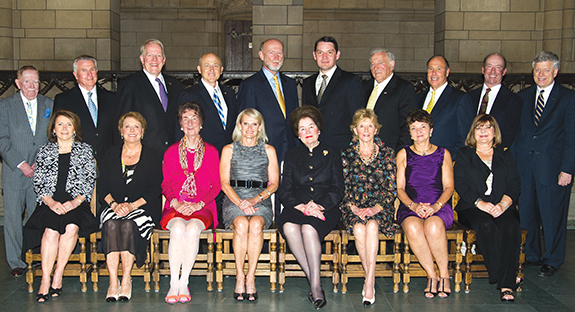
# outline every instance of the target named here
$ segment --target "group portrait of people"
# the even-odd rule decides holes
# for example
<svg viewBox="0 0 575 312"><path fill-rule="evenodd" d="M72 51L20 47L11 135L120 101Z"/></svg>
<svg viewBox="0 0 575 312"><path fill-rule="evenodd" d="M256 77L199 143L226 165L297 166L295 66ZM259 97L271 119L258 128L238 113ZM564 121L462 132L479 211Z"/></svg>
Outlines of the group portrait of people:
<svg viewBox="0 0 575 312"><path fill-rule="evenodd" d="M327 35L315 41L313 56L319 70L303 81L300 102L297 82L280 71L284 60L284 43L271 38L261 43L258 54L263 64L260 70L241 82L238 93L218 81L224 69L220 57L210 52L201 57L197 65L201 81L185 90L179 80L161 72L166 61L163 43L151 38L140 47L142 70L121 79L116 94L99 86L97 60L89 55L77 56L72 65L77 85L51 99L39 94L39 71L31 65L19 68L15 82L20 92L0 100L0 150L4 196L4 227L7 259L13 276L22 276L26 267L22 257L29 249L40 251L42 276L36 299L40 303L63 295L63 272L79 238L101 230L102 238L98 247L105 255L110 276L105 301L130 301L132 294L131 268L144 264L153 229L169 230L170 287L164 301L170 304L190 302L189 277L200 249L200 234L207 229L224 228L232 231L236 273L233 297L236 301L257 302L256 271L263 244L263 231L274 224L295 257L309 284L308 299L316 310L328 304L320 279L323 238L340 224L355 237L355 248L365 272L362 297L364 307L375 303L375 276L380 232L390 237L402 228L412 250L427 275L424 297L446 299L451 293L446 230L451 229L456 211L459 222L477 232L477 247L483 255L491 284L495 284L501 301L512 302L523 279L517 276L522 229L527 230L524 265L538 265L541 278L555 275L565 260L567 218L575 159L575 92L554 82L561 62L555 53L543 50L532 61L534 85L517 93L501 85L508 68L505 57L497 53L486 55L482 64L483 86L466 93L449 85L449 60L437 54L427 60L428 89L415 95L414 84L394 74L395 54L385 49L373 49L369 61L372 78L366 81L336 65L341 55L336 39ZM451 207L454 191L461 196L455 207ZM96 201L96 213L91 212L90 201Z"/></svg>

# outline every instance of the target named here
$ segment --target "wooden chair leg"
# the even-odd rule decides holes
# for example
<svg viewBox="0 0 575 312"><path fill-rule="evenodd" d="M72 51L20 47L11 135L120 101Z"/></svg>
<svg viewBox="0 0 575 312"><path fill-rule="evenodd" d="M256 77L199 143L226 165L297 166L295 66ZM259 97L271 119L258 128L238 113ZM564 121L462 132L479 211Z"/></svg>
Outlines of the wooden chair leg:
<svg viewBox="0 0 575 312"><path fill-rule="evenodd" d="M32 293L34 291L33 286L34 278L35 276L33 268L32 250L28 250L26 253L26 260L27 266L26 279L28 286L28 292Z"/></svg>
<svg viewBox="0 0 575 312"><path fill-rule="evenodd" d="M393 289L394 293L398 293L399 291L399 286L401 278L400 273L400 269L401 257L400 248L401 238L402 236L396 233L394 239L394 260L393 279L394 285Z"/></svg>

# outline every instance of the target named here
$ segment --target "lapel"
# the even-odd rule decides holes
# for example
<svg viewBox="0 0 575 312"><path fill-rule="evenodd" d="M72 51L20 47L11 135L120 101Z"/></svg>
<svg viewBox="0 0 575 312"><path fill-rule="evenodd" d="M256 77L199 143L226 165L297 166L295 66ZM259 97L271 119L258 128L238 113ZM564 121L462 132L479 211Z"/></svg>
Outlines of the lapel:
<svg viewBox="0 0 575 312"><path fill-rule="evenodd" d="M232 103L234 103L235 92L231 89L229 89L220 84L219 84L221 92L222 92L225 102L226 107L227 105L228 111L226 125L230 125L235 123L236 122L235 117L236 115L234 111L231 111L237 109L234 107L232 107ZM228 128L230 127L226 127L226 131Z"/></svg>
<svg viewBox="0 0 575 312"><path fill-rule="evenodd" d="M142 69L139 73L139 78L140 82L138 83L142 92L142 98L154 99L155 103L154 108L157 113L166 114L163 109L162 104L153 86L147 76ZM164 75L164 80L166 83L166 87L168 94L168 111L170 108L170 103L172 102L170 99L171 93L169 89L167 80Z"/></svg>
<svg viewBox="0 0 575 312"><path fill-rule="evenodd" d="M222 129L223 132L223 126L213 99L210 97L209 93L204 84L200 81L199 83L201 87L200 95L202 99L206 105L202 108L204 108L206 114L212 114L215 119L213 120L219 120L219 126L218 127ZM229 108L228 110L228 117L229 115ZM222 89L221 86L220 84L220 89ZM223 94L223 89L222 92Z"/></svg>
<svg viewBox="0 0 575 312"><path fill-rule="evenodd" d="M43 122L44 120L45 111L47 107L46 106L44 99L39 96L38 94L37 99L37 105L36 120L36 124L35 135L38 135L39 129L41 132Z"/></svg>
<svg viewBox="0 0 575 312"><path fill-rule="evenodd" d="M25 104L22 99L20 91L14 95L13 100L14 107L13 108L15 112L18 119L25 121L26 128L29 134L33 136L32 130L29 123L28 116L26 111ZM42 121L41 117L43 117L40 112L42 106L38 97L37 104L37 117L36 128L38 128L38 123ZM43 109L42 112L43 115Z"/></svg>
<svg viewBox="0 0 575 312"><path fill-rule="evenodd" d="M431 116L435 118L436 117L448 106L447 104L449 103L449 99L453 91L451 86L448 85L437 100L432 110L431 115Z"/></svg>
<svg viewBox="0 0 575 312"><path fill-rule="evenodd" d="M394 75L392 78L381 93L376 102L374 108L380 106L385 104L387 98L391 96L395 91L397 82L397 77L394 73ZM369 99L370 94L367 98Z"/></svg>
<svg viewBox="0 0 575 312"><path fill-rule="evenodd" d="M283 117L283 112L282 112L275 94L271 87L270 83L268 81L263 71L265 70L262 66L262 68L259 73L260 77L261 80L260 85L265 86L263 91L268 99L269 103L274 103L271 105L273 109L275 112ZM284 96L284 102L288 103L285 99L285 94ZM286 114L288 117L289 119L289 115ZM281 74L280 77L281 79ZM283 84L283 79L282 82Z"/></svg>
<svg viewBox="0 0 575 312"><path fill-rule="evenodd" d="M539 129L544 124L546 119L549 115L554 109L557 103L560 94L559 89L557 83L553 86L553 87L549 96L546 103L541 116L539 120Z"/></svg>
<svg viewBox="0 0 575 312"><path fill-rule="evenodd" d="M496 116L501 112L503 112L506 104L506 99L508 96L507 90L502 86L501 86L499 91L496 97L490 112L491 115Z"/></svg>
<svg viewBox="0 0 575 312"><path fill-rule="evenodd" d="M315 85L318 76L318 72L317 72L311 76L304 81L308 82L309 88L306 89L310 90L310 93L306 99L307 100L311 101L311 103L305 103L317 107L319 103L317 101L317 91Z"/></svg>
<svg viewBox="0 0 575 312"><path fill-rule="evenodd" d="M483 84L481 87L469 92L468 94L469 94L472 101L474 115L476 115L477 114L480 103L481 94L483 86Z"/></svg>
<svg viewBox="0 0 575 312"><path fill-rule="evenodd" d="M324 91L320 104L325 104L325 95L333 93L334 91L337 87L338 82L341 75L342 71L339 66L338 66L335 71L330 80L325 90ZM314 84L315 86L315 82L314 80Z"/></svg>

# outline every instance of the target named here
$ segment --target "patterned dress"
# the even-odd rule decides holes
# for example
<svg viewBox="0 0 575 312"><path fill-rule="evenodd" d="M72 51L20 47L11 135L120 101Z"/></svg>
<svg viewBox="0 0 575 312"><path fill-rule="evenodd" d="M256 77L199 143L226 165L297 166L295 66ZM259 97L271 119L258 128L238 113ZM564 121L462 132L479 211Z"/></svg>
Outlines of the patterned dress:
<svg viewBox="0 0 575 312"><path fill-rule="evenodd" d="M352 233L353 226L357 223L365 224L370 220L374 220L378 222L380 231L388 237L392 236L399 227L394 221L394 203L396 196L396 173L395 154L393 150L385 145L377 136L374 141L378 149L375 159L368 164L364 163L360 156L359 145L359 141L354 140L350 143L350 147L342 152L343 170L344 175L345 191L344 197L340 206L342 213L342 220L349 232ZM383 210L374 216L367 217L363 220L353 213L350 209L350 204L355 204L357 207L362 208L372 207L378 204L382 206Z"/></svg>

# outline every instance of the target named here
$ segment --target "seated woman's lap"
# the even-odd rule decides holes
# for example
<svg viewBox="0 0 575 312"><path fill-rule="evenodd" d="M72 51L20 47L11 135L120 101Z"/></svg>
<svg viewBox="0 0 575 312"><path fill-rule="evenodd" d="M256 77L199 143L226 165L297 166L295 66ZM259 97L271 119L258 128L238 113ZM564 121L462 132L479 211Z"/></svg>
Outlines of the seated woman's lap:
<svg viewBox="0 0 575 312"><path fill-rule="evenodd" d="M236 232L241 231L246 232L253 228L251 227L258 226L260 229L260 233L265 227L265 219L261 216L254 215L252 216L239 216L234 218L233 222L230 226L230 229Z"/></svg>
<svg viewBox="0 0 575 312"><path fill-rule="evenodd" d="M171 230L171 224L173 225L175 220L180 220L187 224L191 220L198 220L202 222L204 226L204 230L208 229L212 225L213 221L213 217L211 212L208 208L203 208L190 215L186 216L175 211L173 211L162 219L160 223L163 229Z"/></svg>
<svg viewBox="0 0 575 312"><path fill-rule="evenodd" d="M441 236L445 236L445 223L443 219L437 216L432 216L426 219L423 219L416 216L407 216L403 221L401 225L404 230L410 235L419 235L424 234L427 236L431 235L433 236L437 235L437 237Z"/></svg>

